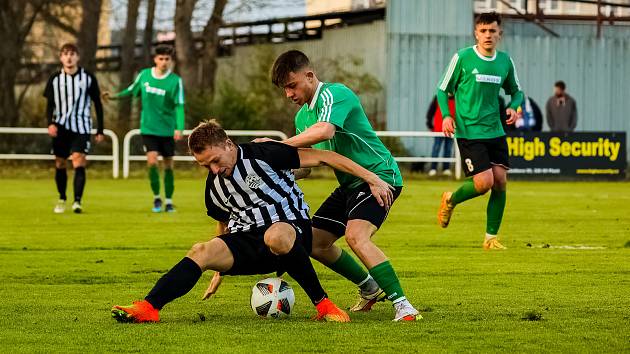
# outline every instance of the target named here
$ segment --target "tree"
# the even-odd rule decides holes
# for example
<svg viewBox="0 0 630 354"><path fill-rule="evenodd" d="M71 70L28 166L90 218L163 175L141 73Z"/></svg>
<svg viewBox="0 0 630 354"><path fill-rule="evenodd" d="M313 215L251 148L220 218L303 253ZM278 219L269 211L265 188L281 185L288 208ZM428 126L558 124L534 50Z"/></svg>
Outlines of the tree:
<svg viewBox="0 0 630 354"><path fill-rule="evenodd" d="M101 12L102 10L102 0L48 0L46 5L41 12L41 17L44 22L57 28L73 36L76 40L80 53L81 60L79 65L93 72L96 70L96 59L95 57L98 45L98 32ZM77 25L75 18L75 14L81 12L81 22Z"/></svg>
<svg viewBox="0 0 630 354"><path fill-rule="evenodd" d="M128 0L127 7L127 15L126 22L122 44L121 55L120 84L120 91L132 82L135 71L137 69L135 61L135 43L137 31L137 23L140 0ZM127 131L131 125L132 100L122 100L118 102L118 120L119 124L118 128L122 131Z"/></svg>
<svg viewBox="0 0 630 354"><path fill-rule="evenodd" d="M155 15L156 0L147 0L147 15L144 29L143 38L143 45L142 66L152 66L153 64L151 52L152 47L153 35L153 27Z"/></svg>
<svg viewBox="0 0 630 354"><path fill-rule="evenodd" d="M82 18L79 32L76 35L81 58L81 65L91 72L96 71L96 52L98 44L98 31L102 4L102 0L82 0Z"/></svg>
<svg viewBox="0 0 630 354"><path fill-rule="evenodd" d="M206 89L211 97L213 95L215 88L215 80L217 68L217 61L219 41L218 31L223 22L223 13L228 0L216 0L213 9L212 13L205 26L203 32L204 45L201 60L202 71L201 74L201 85L202 89Z"/></svg>
<svg viewBox="0 0 630 354"><path fill-rule="evenodd" d="M185 84L189 90L197 91L212 96L214 92L214 86L216 71L216 64L218 40L218 31L223 22L223 14L228 0L215 0L211 14L205 25L200 39L202 43L202 50L197 49L196 44L191 25L193 14L197 0L177 0L174 22L176 34L175 40L178 70Z"/></svg>
<svg viewBox="0 0 630 354"><path fill-rule="evenodd" d="M22 1L0 1L0 42L4 46L0 52L0 81L2 85L0 92L0 122L9 126L16 126L19 122L19 114L17 106L14 88L15 86L17 73L21 66L20 60L23 54L25 41L27 36L30 32L34 22L44 7L44 2L41 0L24 0Z"/></svg>
<svg viewBox="0 0 630 354"><path fill-rule="evenodd" d="M176 5L174 21L176 36L175 42L178 71L183 80L187 89L198 89L197 80L197 67L196 52L193 34L191 27L192 15L194 10L195 4L197 0L177 0Z"/></svg>

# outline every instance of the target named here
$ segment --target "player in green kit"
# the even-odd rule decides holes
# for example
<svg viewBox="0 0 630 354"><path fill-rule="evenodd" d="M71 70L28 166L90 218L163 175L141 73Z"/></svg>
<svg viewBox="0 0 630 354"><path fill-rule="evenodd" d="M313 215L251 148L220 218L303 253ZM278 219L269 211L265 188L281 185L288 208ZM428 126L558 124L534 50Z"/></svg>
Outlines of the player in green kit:
<svg viewBox="0 0 630 354"><path fill-rule="evenodd" d="M423 318L406 298L396 273L385 254L370 240L386 218L393 199L380 203L372 196L368 185L351 175L335 171L340 186L330 195L313 216L313 244L312 257L359 286L360 300L350 311L369 311L374 303L385 298L393 302L396 313L394 321L413 321ZM283 88L287 97L302 108L295 116L296 135L283 143L296 147L311 147L334 151L348 158L377 175L392 186L394 199L400 194L403 184L402 177L394 158L376 135L366 116L359 99L349 88L342 84L319 82L307 56L301 52L292 50L279 55L272 68L272 82L277 86ZM344 234L348 244L368 270L361 267L353 257L334 244Z"/></svg>
<svg viewBox="0 0 630 354"><path fill-rule="evenodd" d="M164 211L169 212L175 211L172 199L174 188L173 158L175 151L175 141L180 140L184 129L185 116L184 111L184 92L181 77L170 71L174 53L172 47L161 45L156 48L154 57L155 67L143 69L130 86L112 96L107 92L102 95L104 99L117 99L129 96L141 96L142 105L140 129L147 160L150 183L154 195L153 212L162 212L162 200L160 196L160 175L158 167L158 155L162 155L164 166L164 179L165 201Z"/></svg>
<svg viewBox="0 0 630 354"><path fill-rule="evenodd" d="M508 124L513 124L517 118L516 110L524 98L513 61L507 53L496 50L501 34L501 18L496 12L479 14L475 22L475 31L476 45L459 50L453 57L438 87L437 96L441 111L448 112L448 93L454 94L457 110L455 119L445 114L443 124L443 132L448 136L455 134L463 163L464 172L468 178L456 192L444 192L438 214L438 221L442 227L447 228L454 208L458 204L491 191L487 207L487 217L486 232L483 248L487 250L506 248L498 241L497 236L502 219L506 201L507 170L509 169L509 159L507 142L500 118L498 99L501 87L512 98L506 110Z"/></svg>

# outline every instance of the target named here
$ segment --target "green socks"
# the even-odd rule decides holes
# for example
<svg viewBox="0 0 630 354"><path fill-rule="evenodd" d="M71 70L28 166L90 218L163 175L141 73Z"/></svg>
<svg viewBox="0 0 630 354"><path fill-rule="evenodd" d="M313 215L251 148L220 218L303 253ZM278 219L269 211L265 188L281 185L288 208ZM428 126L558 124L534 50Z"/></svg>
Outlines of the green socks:
<svg viewBox="0 0 630 354"><path fill-rule="evenodd" d="M452 204L456 205L467 200L474 198L482 194L475 189L473 180L474 179L470 178L465 180L463 184L452 194L451 201Z"/></svg>
<svg viewBox="0 0 630 354"><path fill-rule="evenodd" d="M486 233L492 235L497 235L501 224L506 202L506 191L492 189L487 206L487 222ZM475 189L473 179L469 178L451 195L451 203L455 205L478 196L482 194Z"/></svg>
<svg viewBox="0 0 630 354"><path fill-rule="evenodd" d="M328 267L355 284L359 284L365 280L368 276L368 274L360 264L348 253L343 249L340 258Z"/></svg>
<svg viewBox="0 0 630 354"><path fill-rule="evenodd" d="M149 176L151 188L154 196L159 196L160 192L160 179L158 167L155 165L150 165L149 168L148 174Z"/></svg>
<svg viewBox="0 0 630 354"><path fill-rule="evenodd" d="M405 298L403 291L398 278L394 270L389 261L386 261L375 266L369 270L370 274L387 296L387 299L393 302L399 301Z"/></svg>
<svg viewBox="0 0 630 354"><path fill-rule="evenodd" d="M506 203L506 191L496 190L493 189L491 192L487 207L487 222L486 233L492 235L497 235L501 224L504 211Z"/></svg>
<svg viewBox="0 0 630 354"><path fill-rule="evenodd" d="M165 169L164 172L165 199L171 199L174 191L174 174L172 169Z"/></svg>

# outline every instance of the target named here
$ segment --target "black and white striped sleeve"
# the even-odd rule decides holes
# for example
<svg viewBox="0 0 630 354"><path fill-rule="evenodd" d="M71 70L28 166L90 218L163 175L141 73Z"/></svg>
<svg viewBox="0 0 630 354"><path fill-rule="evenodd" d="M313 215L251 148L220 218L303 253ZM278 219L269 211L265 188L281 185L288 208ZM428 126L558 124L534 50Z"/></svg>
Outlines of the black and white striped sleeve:
<svg viewBox="0 0 630 354"><path fill-rule="evenodd" d="M268 141L270 142L243 144L244 145L248 145L251 151L252 157L264 161L275 170L284 170L300 168L300 161L298 151L298 149L286 144L278 142Z"/></svg>
<svg viewBox="0 0 630 354"><path fill-rule="evenodd" d="M103 134L104 125L103 120L103 108L100 96L100 90L98 82L95 76L91 73L87 73L91 80L90 85L88 89L88 93L94 105L96 113L97 121L97 134Z"/></svg>
<svg viewBox="0 0 630 354"><path fill-rule="evenodd" d="M214 181L214 176L209 172L206 182L205 195L205 203L207 211L207 215L218 221L227 223L230 217L230 213L226 210L220 206L215 204L211 195L212 192L211 185Z"/></svg>
<svg viewBox="0 0 630 354"><path fill-rule="evenodd" d="M43 95L47 100L47 107L46 111L48 124L46 125L50 125L54 123L54 119L53 115L55 107L54 95L53 80L56 75L54 74L50 76L50 77L46 85Z"/></svg>

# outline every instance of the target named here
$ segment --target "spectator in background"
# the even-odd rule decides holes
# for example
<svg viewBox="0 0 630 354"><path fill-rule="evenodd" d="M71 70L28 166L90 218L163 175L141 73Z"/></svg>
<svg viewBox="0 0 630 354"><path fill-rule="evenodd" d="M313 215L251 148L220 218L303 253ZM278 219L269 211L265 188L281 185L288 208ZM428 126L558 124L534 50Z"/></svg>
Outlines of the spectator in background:
<svg viewBox="0 0 630 354"><path fill-rule="evenodd" d="M504 119L502 117L502 123L505 131L532 131L537 132L542 131L543 118L541 110L535 101L530 97L526 97L517 111L520 115L514 125L507 125ZM503 98L499 97L501 107L505 105Z"/></svg>
<svg viewBox="0 0 630 354"><path fill-rule="evenodd" d="M434 96L426 115L426 123L428 129L434 132L442 132L442 122L443 116L437 103L437 98ZM445 136L438 137L435 137L432 149L432 157L438 157L442 146L444 146L444 150L443 157L451 157L453 139ZM453 95L449 95L448 103L451 116L455 116L455 101ZM444 162L442 166L443 168L443 175L447 176L451 176L450 166L450 162ZM437 176L437 162L432 162L430 171L429 172L429 176Z"/></svg>
<svg viewBox="0 0 630 354"><path fill-rule="evenodd" d="M577 110L575 100L565 92L566 86L563 81L556 81L554 89L554 95L548 99L546 106L546 114L547 122L552 132L571 132L575 130L577 123Z"/></svg>

